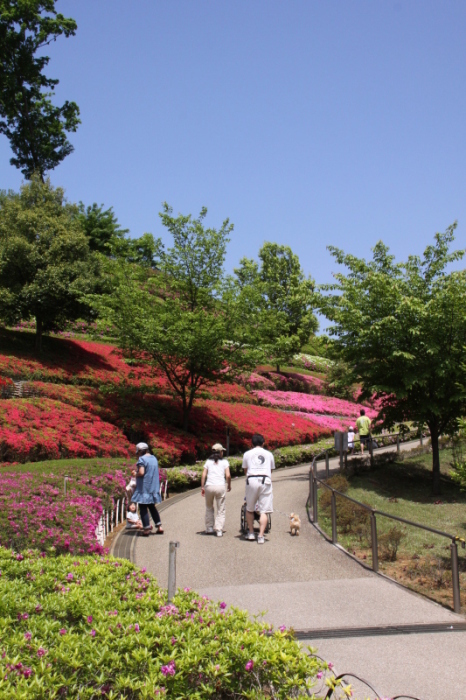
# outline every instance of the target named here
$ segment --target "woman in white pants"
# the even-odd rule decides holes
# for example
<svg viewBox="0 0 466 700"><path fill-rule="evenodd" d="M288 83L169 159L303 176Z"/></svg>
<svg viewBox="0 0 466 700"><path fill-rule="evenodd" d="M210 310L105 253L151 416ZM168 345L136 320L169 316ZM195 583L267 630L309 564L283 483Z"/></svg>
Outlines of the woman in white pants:
<svg viewBox="0 0 466 700"><path fill-rule="evenodd" d="M213 534L214 529L218 537L222 537L225 520L225 500L226 490L231 491L231 478L228 461L222 457L225 450L219 442L212 447L213 453L209 459L205 463L201 481L201 495L205 497L206 505L205 522L207 534ZM214 505L215 500L217 507L217 514L215 518Z"/></svg>

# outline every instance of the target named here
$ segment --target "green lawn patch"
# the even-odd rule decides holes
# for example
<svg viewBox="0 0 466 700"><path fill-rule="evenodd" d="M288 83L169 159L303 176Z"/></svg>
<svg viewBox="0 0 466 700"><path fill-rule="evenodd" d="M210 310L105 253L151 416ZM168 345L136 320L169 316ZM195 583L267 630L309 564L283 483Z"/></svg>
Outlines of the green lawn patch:
<svg viewBox="0 0 466 700"><path fill-rule="evenodd" d="M347 495L378 510L466 539L466 495L450 478L452 450L441 450L442 493L441 497L432 495L431 454L415 454L396 461L377 464L371 469L349 473ZM377 524L379 543L379 569L412 588L423 593L448 606L452 606L450 551L450 542L447 538L377 515ZM339 543L371 567L372 563L370 529L370 521L361 508L355 508L351 511L345 499L337 498L337 511L339 522ZM326 504L325 489L319 491L322 506L319 518L320 525L330 537L331 533L330 511ZM459 548L460 557L462 600L466 605L466 571L465 550Z"/></svg>

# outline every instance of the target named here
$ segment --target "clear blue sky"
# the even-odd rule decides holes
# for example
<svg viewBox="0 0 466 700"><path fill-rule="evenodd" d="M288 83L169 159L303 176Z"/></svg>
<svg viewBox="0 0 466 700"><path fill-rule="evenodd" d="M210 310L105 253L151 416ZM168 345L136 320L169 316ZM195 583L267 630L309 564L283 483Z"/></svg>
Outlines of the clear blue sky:
<svg viewBox="0 0 466 700"><path fill-rule="evenodd" d="M236 225L226 263L231 270L243 255L254 257L265 240L291 245L306 271L319 282L329 282L336 265L325 248L329 243L367 258L375 242L381 238L400 259L423 250L435 234L458 218L457 242L464 245L466 220L466 3L462 0L289 0L74 0L58 0L57 9L78 21L77 36L58 40L50 49L49 75L60 78L57 99L74 99L81 108L82 125L71 138L76 150L51 175L53 184L64 186L69 200L113 206L121 224L137 237L147 230L159 236L164 233L157 214L164 199L178 212L197 214L203 204L209 208L208 223L217 227L226 216ZM10 152L6 137L0 137L1 187L19 189L21 174L9 164Z"/></svg>

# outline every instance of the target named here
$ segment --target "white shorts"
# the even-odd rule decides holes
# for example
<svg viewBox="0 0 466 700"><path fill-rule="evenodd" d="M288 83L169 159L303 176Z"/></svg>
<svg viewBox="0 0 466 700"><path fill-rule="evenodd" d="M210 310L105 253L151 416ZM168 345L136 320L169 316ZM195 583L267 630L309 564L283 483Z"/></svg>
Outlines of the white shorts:
<svg viewBox="0 0 466 700"><path fill-rule="evenodd" d="M248 478L250 483L246 483L246 510L253 513L256 509L256 505L257 503L259 513L273 513L273 504L272 481L268 476L263 485L262 481L262 477L256 477L252 476Z"/></svg>

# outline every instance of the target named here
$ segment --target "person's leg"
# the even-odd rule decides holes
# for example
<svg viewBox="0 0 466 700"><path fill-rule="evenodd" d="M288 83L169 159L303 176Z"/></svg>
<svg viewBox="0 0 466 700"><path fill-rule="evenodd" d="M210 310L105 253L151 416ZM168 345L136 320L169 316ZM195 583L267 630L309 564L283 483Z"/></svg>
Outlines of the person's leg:
<svg viewBox="0 0 466 700"><path fill-rule="evenodd" d="M154 503L148 505L149 510L155 525L158 529L161 529L161 519L158 511Z"/></svg>
<svg viewBox="0 0 466 700"><path fill-rule="evenodd" d="M247 510L246 511L246 519L248 527L249 532L250 534L254 534L254 513Z"/></svg>
<svg viewBox="0 0 466 700"><path fill-rule="evenodd" d="M211 486L205 486L205 503L206 507L205 518L205 522L206 532L210 533L213 532L214 524L214 506L215 488Z"/></svg>
<svg viewBox="0 0 466 700"><path fill-rule="evenodd" d="M224 533L223 532L225 521L225 508L226 492L224 486L220 486L216 488L215 498L217 507L217 512L214 529L218 532Z"/></svg>
<svg viewBox="0 0 466 700"><path fill-rule="evenodd" d="M144 529L149 529L150 527L150 521L148 507L146 504L139 504L140 515L141 517L142 525Z"/></svg>
<svg viewBox="0 0 466 700"><path fill-rule="evenodd" d="M254 513L259 490L259 486L260 482L258 478L250 478L249 484L246 485L246 519L248 527L249 532L249 536L254 536Z"/></svg>
<svg viewBox="0 0 466 700"><path fill-rule="evenodd" d="M365 441L363 436L360 436L360 444L361 454L365 453L364 452L364 445Z"/></svg>
<svg viewBox="0 0 466 700"><path fill-rule="evenodd" d="M267 526L268 521L268 517L267 513L261 513L260 516L260 529L259 536L262 537L264 536L265 530Z"/></svg>

